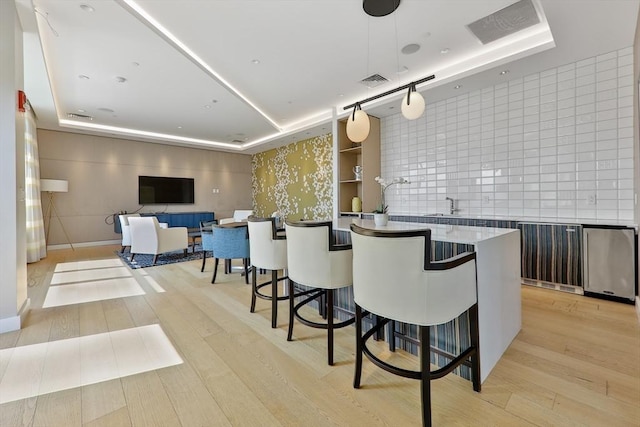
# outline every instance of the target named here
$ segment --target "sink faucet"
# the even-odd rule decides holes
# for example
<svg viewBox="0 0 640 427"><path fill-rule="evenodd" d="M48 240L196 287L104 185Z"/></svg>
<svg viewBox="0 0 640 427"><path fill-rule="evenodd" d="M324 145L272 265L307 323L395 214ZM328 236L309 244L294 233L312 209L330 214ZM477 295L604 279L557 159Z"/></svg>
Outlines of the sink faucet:
<svg viewBox="0 0 640 427"><path fill-rule="evenodd" d="M453 215L456 211L457 213L458 209L456 209L454 204L455 202L453 198L447 197L446 196L446 200L450 201L450 214Z"/></svg>

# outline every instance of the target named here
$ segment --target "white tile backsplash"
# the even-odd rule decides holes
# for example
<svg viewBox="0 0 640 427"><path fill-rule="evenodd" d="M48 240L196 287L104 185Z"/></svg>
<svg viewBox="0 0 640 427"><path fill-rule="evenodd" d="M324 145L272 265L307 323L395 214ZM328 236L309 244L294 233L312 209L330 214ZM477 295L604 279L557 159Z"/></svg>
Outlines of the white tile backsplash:
<svg viewBox="0 0 640 427"><path fill-rule="evenodd" d="M611 220L633 220L633 49L629 47L468 93L426 105L425 115L414 121L407 121L400 113L381 119L382 175L386 177L405 176L412 183L388 190L387 197L391 213L422 214L448 211L447 197L456 198L461 215L505 215L549 220L579 218Z"/></svg>

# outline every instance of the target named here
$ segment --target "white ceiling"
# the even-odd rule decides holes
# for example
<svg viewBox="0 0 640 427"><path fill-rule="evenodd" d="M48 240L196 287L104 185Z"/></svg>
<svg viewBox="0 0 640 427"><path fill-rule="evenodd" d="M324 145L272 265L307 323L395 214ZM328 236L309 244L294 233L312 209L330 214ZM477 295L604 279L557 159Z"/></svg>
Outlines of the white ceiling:
<svg viewBox="0 0 640 427"><path fill-rule="evenodd" d="M332 115L345 115L344 106L435 73L436 79L417 87L429 102L632 45L640 0L532 0L541 20L539 24L483 46L465 25L510 5L516 0L402 0L395 13L378 19L365 14L359 0L35 0L15 0L25 35L25 91L38 116L38 127L221 150L253 153L331 131ZM369 113L380 117L396 113L401 93L362 106ZM370 90L359 81L377 72L391 81ZM410 55L399 53L402 47L410 43L420 44L420 51ZM68 113L90 115L94 120L67 118ZM498 70L509 69L507 76L500 76ZM82 5L92 6L93 12L83 10ZM116 82L116 77L125 77L125 83Z"/></svg>

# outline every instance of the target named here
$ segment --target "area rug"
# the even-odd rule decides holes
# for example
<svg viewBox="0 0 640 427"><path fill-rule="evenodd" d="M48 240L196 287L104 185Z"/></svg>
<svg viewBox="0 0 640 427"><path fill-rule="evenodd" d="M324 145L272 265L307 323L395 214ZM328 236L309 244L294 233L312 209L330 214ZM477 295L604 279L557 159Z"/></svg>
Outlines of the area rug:
<svg viewBox="0 0 640 427"><path fill-rule="evenodd" d="M159 255L155 265L152 264L154 255L142 254L137 254L132 262L131 260L131 253L127 249L123 254L119 250L115 252L130 268L135 269L164 265L175 263L197 260L202 260L202 249L200 245L196 245L193 253L190 248L186 256L182 250L178 251L170 252ZM208 258L212 256L211 252L207 253Z"/></svg>

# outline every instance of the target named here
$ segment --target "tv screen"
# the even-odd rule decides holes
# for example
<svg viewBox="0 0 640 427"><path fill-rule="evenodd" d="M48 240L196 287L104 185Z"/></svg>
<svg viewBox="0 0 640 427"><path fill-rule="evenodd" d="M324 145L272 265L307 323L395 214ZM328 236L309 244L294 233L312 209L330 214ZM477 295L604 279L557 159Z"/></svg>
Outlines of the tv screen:
<svg viewBox="0 0 640 427"><path fill-rule="evenodd" d="M194 178L188 178L160 177L152 176L139 176L139 204L143 205L154 204L194 204Z"/></svg>

